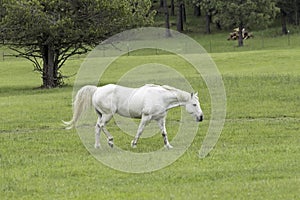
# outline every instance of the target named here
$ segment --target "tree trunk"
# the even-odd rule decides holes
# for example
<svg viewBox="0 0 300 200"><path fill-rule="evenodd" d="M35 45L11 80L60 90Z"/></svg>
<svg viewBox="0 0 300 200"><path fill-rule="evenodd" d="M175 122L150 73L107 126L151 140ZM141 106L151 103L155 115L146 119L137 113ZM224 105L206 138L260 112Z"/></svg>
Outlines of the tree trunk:
<svg viewBox="0 0 300 200"><path fill-rule="evenodd" d="M238 36L238 47L242 47L244 45L243 42L243 23L240 23L239 27Z"/></svg>
<svg viewBox="0 0 300 200"><path fill-rule="evenodd" d="M167 0L163 0L165 16L165 23L166 33L166 37L171 37L170 27L169 16L169 12L167 2Z"/></svg>
<svg viewBox="0 0 300 200"><path fill-rule="evenodd" d="M178 12L177 16L178 14L177 19L177 31L182 32L183 30L183 2L180 0L178 2Z"/></svg>
<svg viewBox="0 0 300 200"><path fill-rule="evenodd" d="M286 16L287 16L286 12L284 10L280 9L281 13L281 18L282 30L282 34L286 34L285 35L288 33L287 28Z"/></svg>
<svg viewBox="0 0 300 200"><path fill-rule="evenodd" d="M206 12L206 33L209 34L211 33L210 25L211 21L211 17L208 12L207 14Z"/></svg>
<svg viewBox="0 0 300 200"><path fill-rule="evenodd" d="M59 81L57 75L57 63L55 60L56 56L57 57L55 52L51 45L45 45L42 50L43 62L43 75L42 80L43 78L43 83L42 87L45 88L54 88L58 86L59 86Z"/></svg>
<svg viewBox="0 0 300 200"><path fill-rule="evenodd" d="M163 8L164 4L164 0L160 0L160 8Z"/></svg>
<svg viewBox="0 0 300 200"><path fill-rule="evenodd" d="M222 27L220 21L216 21L215 24L216 22L216 27L218 30L222 30Z"/></svg>
<svg viewBox="0 0 300 200"><path fill-rule="evenodd" d="M201 10L199 5L198 7L195 3L194 6L194 16L198 16L197 17L201 16Z"/></svg>
<svg viewBox="0 0 300 200"><path fill-rule="evenodd" d="M171 0L171 11L170 15L173 16L175 16L175 9L174 0Z"/></svg>
<svg viewBox="0 0 300 200"><path fill-rule="evenodd" d="M299 1L295 0L294 1L294 5L295 19L295 25L299 25L299 18L298 20L299 16L298 18L299 10Z"/></svg>
<svg viewBox="0 0 300 200"><path fill-rule="evenodd" d="M184 23L186 23L186 18L187 20L186 15L186 11L185 4L186 3L182 2L182 18Z"/></svg>

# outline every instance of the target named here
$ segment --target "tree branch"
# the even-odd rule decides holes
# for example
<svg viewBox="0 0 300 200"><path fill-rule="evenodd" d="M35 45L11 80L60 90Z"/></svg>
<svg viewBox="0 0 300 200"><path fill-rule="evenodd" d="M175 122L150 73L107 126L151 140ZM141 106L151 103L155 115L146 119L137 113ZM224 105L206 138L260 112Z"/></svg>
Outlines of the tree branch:
<svg viewBox="0 0 300 200"><path fill-rule="evenodd" d="M36 51L28 52L26 53L22 52L22 51L10 46L9 48L14 51L18 53L18 55L13 55L16 57L22 57L32 62L34 65L36 71L42 72L42 67L41 67L39 62L38 62L37 58L41 58L41 56L39 55L33 54L35 53L39 53Z"/></svg>
<svg viewBox="0 0 300 200"><path fill-rule="evenodd" d="M61 57L58 62L59 63L58 68L59 69L63 66L67 59L71 57L71 56L84 54L88 52L89 49L84 47L81 45L77 47L76 47L71 51L67 51L71 49L71 47L66 48L64 52L61 56Z"/></svg>

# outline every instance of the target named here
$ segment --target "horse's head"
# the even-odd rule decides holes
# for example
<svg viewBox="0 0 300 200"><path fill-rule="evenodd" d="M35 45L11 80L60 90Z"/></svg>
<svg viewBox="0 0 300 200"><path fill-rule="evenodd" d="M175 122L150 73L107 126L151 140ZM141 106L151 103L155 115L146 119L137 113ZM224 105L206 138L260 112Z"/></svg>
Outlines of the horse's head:
<svg viewBox="0 0 300 200"><path fill-rule="evenodd" d="M201 108L200 105L198 97L198 93L191 93L191 97L187 103L185 105L187 112L191 114L194 118L195 117L197 122L199 122L203 121L203 113Z"/></svg>

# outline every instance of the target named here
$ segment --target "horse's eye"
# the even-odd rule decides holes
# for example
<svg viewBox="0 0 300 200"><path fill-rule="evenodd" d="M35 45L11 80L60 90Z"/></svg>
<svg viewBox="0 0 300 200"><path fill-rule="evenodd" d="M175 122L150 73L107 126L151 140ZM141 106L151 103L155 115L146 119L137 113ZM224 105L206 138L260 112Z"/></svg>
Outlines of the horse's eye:
<svg viewBox="0 0 300 200"><path fill-rule="evenodd" d="M194 104L192 105L196 107L197 105L198 104Z"/></svg>

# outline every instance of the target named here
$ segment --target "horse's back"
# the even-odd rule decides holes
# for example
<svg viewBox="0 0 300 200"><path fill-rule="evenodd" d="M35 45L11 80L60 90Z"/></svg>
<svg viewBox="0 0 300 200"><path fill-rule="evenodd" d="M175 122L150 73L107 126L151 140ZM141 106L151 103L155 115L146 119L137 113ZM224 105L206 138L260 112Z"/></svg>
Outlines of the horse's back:
<svg viewBox="0 0 300 200"><path fill-rule="evenodd" d="M123 116L127 117L140 118L143 114L151 112L155 106L159 105L163 105L162 99L167 89L157 85L151 84L147 84L139 88L132 88L111 84L109 84L98 88L94 96L94 104L96 108L103 112L111 113L113 114L117 113Z"/></svg>
<svg viewBox="0 0 300 200"><path fill-rule="evenodd" d="M108 84L98 88L94 95L93 99L93 103L95 107L99 112L109 114L113 114L117 113L121 115L126 117L130 117L130 113L132 102L130 102L130 98L135 93L133 92L137 89L122 86L113 84ZM140 115L140 113L134 113L134 115ZM134 117L138 117L140 116L136 116Z"/></svg>

